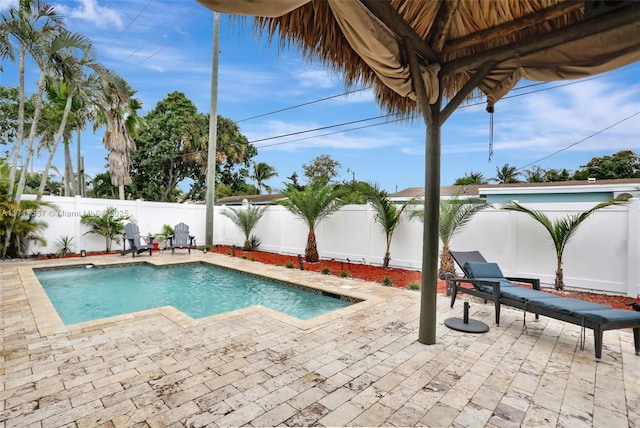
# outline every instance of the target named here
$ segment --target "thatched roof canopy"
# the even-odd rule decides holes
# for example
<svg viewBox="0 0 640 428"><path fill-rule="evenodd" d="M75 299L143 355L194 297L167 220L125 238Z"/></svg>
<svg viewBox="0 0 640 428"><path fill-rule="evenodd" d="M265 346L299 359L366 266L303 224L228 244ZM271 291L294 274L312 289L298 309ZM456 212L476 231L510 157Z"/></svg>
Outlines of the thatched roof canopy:
<svg viewBox="0 0 640 428"><path fill-rule="evenodd" d="M282 46L294 45L311 59L318 59L343 73L345 85L363 84L373 86L379 103L386 111L406 116L414 114L417 109L408 66L402 47L403 40L410 42L417 55L430 102L434 102L440 89L444 99L452 99L478 70L484 74L475 91L467 91L462 95L466 100L481 91L492 101L497 101L523 77L535 81L547 81L582 77L610 70L640 60L640 2L565 1L557 0L499 0L489 1L467 0L389 0L280 0L276 1L244 0L197 0L204 5L220 12L257 15L256 30L279 40ZM442 77L440 88L437 77Z"/></svg>
<svg viewBox="0 0 640 428"><path fill-rule="evenodd" d="M419 342L427 344L435 343L438 252L441 126L461 103L480 92L486 95L489 109L523 78L534 81L548 81L579 78L611 70L640 60L640 2L632 0L609 1L510 0L199 0L204 5L219 12L257 16L256 25L258 30L280 40L282 45L295 44L311 59L319 59L341 72L347 85L365 84L374 86L377 101L387 112L409 117L420 111L426 124L425 187L421 300Z"/></svg>

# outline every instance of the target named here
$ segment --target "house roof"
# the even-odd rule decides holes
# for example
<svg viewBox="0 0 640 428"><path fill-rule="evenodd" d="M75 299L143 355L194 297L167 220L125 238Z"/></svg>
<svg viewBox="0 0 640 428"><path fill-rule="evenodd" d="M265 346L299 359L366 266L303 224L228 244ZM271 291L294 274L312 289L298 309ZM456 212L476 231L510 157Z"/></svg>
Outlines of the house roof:
<svg viewBox="0 0 640 428"><path fill-rule="evenodd" d="M640 186L640 178L633 178L629 179L615 179L599 180L592 182L584 180L552 182L530 183L510 183L494 184L441 186L440 190L440 196L453 196L457 195L480 196L480 189L506 189L510 188L517 189L547 188L552 187L587 186L597 189L599 185L608 187L618 185L635 185ZM424 187L411 187L390 195L390 198L403 198L424 197L425 193Z"/></svg>

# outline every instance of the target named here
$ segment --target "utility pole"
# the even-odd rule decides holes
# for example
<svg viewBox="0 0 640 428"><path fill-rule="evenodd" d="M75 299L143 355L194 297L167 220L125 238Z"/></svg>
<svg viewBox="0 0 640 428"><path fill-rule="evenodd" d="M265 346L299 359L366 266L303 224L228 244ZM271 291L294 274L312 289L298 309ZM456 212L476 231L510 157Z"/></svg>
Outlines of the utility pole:
<svg viewBox="0 0 640 428"><path fill-rule="evenodd" d="M213 36L213 54L211 84L210 114L208 147L207 170L206 184L207 188L206 195L206 217L205 240L205 246L213 246L213 232L215 189L216 165L217 127L217 99L218 77L219 43L219 13L214 11Z"/></svg>

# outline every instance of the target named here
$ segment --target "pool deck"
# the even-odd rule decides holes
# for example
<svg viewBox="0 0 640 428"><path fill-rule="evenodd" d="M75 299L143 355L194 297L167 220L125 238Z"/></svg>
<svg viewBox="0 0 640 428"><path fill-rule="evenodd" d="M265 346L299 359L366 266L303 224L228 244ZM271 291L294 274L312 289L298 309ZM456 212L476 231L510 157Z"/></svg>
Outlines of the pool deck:
<svg viewBox="0 0 640 428"><path fill-rule="evenodd" d="M635 356L631 329L605 332L602 360L595 360L592 331L587 331L585 351L579 349L580 327L551 319L527 317L528 332L523 332L521 311L503 307L500 328L493 324L493 307L463 296L452 310L447 297L438 295L436 345L424 345L417 342L420 293L358 280L266 265L219 254L179 251L174 255L111 256L41 261L0 261L0 324L3 338L0 356L0 427L101 427L358 426L485 426L640 427L640 356ZM135 262L164 264L204 261L362 298L366 301L304 322L260 306L195 320L169 307L64 327L35 277L32 268L93 263L97 265ZM491 326L486 334L472 334L451 330L442 324L446 318L461 317L464 299L471 302L470 316Z"/></svg>

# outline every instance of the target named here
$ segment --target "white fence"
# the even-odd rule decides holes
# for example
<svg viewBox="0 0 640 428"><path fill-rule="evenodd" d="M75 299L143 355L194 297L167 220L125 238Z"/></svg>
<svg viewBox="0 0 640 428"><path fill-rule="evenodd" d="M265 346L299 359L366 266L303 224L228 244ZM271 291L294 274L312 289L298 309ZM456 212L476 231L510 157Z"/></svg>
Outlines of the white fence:
<svg viewBox="0 0 640 428"><path fill-rule="evenodd" d="M632 199L627 206L608 207L593 214L581 227L566 247L563 262L565 284L568 289L580 289L635 297L640 295L640 199ZM478 213L465 228L452 239L452 250L480 250L488 260L498 262L506 276L537 276L545 284L553 284L556 266L555 253L546 231L537 223L524 214L501 210L497 207ZM160 233L164 224L174 225L180 222L187 223L198 244L203 246L205 237L205 205L91 199L78 197L49 197L44 199L58 206L60 212L47 211L41 215L48 225L44 235L48 243L45 247L33 246L30 251L46 254L56 252L56 241L65 236L73 237L74 251L104 251L105 243L102 237L84 233L89 229L79 223L82 213L102 211L110 205L131 216L139 226L141 235ZM374 220L374 213L368 205L348 205L319 224L316 231L319 252L322 258L381 264L385 249L385 237ZM270 206L253 233L261 239L261 250L285 254L302 254L306 245L307 229L305 224L281 206ZM405 218L395 232L391 246L391 266L420 269L422 252L422 223ZM244 238L241 232L225 217L219 214L226 208L216 206L214 214L214 244L242 245ZM574 215L593 207L591 203L535 203L526 206L543 212L552 218ZM114 249L122 248L114 243Z"/></svg>

